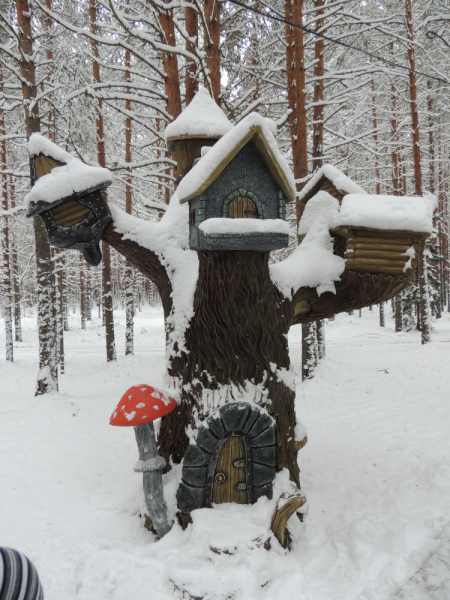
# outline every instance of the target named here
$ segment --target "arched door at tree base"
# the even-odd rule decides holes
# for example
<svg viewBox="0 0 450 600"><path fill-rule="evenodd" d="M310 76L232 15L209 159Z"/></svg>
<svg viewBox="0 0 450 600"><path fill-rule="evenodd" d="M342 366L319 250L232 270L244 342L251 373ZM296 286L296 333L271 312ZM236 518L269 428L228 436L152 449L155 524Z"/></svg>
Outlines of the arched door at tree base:
<svg viewBox="0 0 450 600"><path fill-rule="evenodd" d="M272 486L276 471L276 439L274 419L263 409L245 402L227 403L217 410L199 426L196 439L190 443L183 460L182 479L177 492L177 502L181 513L186 514L197 508L210 507L215 503L229 502L242 503L254 503L261 496L272 497Z"/></svg>
<svg viewBox="0 0 450 600"><path fill-rule="evenodd" d="M214 475L213 496L213 502L217 504L228 502L234 502L240 504L248 504L246 476L246 463L245 446L243 440L240 436L230 436L223 444L219 454Z"/></svg>

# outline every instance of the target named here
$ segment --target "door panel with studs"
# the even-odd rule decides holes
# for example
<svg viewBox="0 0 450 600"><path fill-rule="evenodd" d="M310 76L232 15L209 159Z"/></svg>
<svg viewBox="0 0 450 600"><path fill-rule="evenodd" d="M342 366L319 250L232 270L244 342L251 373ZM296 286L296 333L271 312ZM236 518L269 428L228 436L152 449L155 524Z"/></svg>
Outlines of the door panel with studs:
<svg viewBox="0 0 450 600"><path fill-rule="evenodd" d="M215 503L233 502L241 504L248 503L245 469L246 464L244 443L240 436L233 436L225 440L221 449L214 474L213 501Z"/></svg>

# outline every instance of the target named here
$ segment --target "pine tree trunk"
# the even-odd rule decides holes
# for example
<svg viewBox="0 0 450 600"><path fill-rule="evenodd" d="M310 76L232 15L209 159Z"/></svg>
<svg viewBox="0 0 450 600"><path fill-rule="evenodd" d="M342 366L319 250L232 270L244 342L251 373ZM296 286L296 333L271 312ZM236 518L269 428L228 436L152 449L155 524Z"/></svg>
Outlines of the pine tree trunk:
<svg viewBox="0 0 450 600"><path fill-rule="evenodd" d="M134 286L133 269L131 263L127 260L125 271L125 294L126 328L126 334L125 355L134 355L134 336L133 332L134 314L134 299L133 284Z"/></svg>
<svg viewBox="0 0 450 600"><path fill-rule="evenodd" d="M185 23L186 31L190 39L186 39L186 50L191 53L194 53L195 46L198 42L198 14L195 9L192 0L188 0L185 4ZM188 57L186 61L185 80L186 106L191 102L198 89L198 81L196 77L197 71L197 66L195 62Z"/></svg>
<svg viewBox="0 0 450 600"><path fill-rule="evenodd" d="M317 364L317 357L318 353L317 348L317 335L315 322L302 323L302 380L313 378Z"/></svg>
<svg viewBox="0 0 450 600"><path fill-rule="evenodd" d="M401 332L403 328L403 316L402 297L403 296L399 295L395 297L395 332Z"/></svg>
<svg viewBox="0 0 450 600"><path fill-rule="evenodd" d="M107 363L116 359L114 332L113 303L111 281L111 261L110 248L106 243L102 243L102 253L103 255L102 268L103 308L104 322L106 333L106 347ZM101 167L106 167L103 118L102 111L102 100L98 99L96 125L97 135L97 150L98 162ZM98 41L92 40L92 49L94 58L93 63L93 70L94 82L101 83L98 47ZM89 0L89 11L92 34L97 35L96 10L96 0ZM105 200L107 199L106 193L103 193Z"/></svg>
<svg viewBox="0 0 450 600"><path fill-rule="evenodd" d="M383 302L382 301L379 305L379 323L381 327L385 327L385 307Z"/></svg>
<svg viewBox="0 0 450 600"><path fill-rule="evenodd" d="M1 286L2 294L1 303L3 312L5 328L5 340L6 360L13 363L13 346L12 301L12 282L10 265L11 261L8 215L4 215L0 220L2 223L1 235L2 257L2 277ZM4 112L0 107L0 134L1 138L0 149L1 181L2 209L8 212L8 177L6 173L7 165ZM0 70L0 91L3 95L3 83Z"/></svg>
<svg viewBox="0 0 450 600"><path fill-rule="evenodd" d="M58 348L59 350L58 355L60 371L62 375L65 371L64 336L64 320L67 319L67 311L65 293L65 276L64 269L65 267L64 252L60 250L58 252L58 275L57 279L58 297L57 325L58 341Z"/></svg>
<svg viewBox="0 0 450 600"><path fill-rule="evenodd" d="M324 39L317 37L314 46L315 52L314 78L315 78L313 98L314 107L313 110L313 136L312 140L313 144L312 152L313 160L313 170L323 167L323 127L324 107L323 103L324 99ZM324 0L315 0L316 16L321 17L323 13ZM315 30L321 33L324 26L323 17L316 19Z"/></svg>
<svg viewBox="0 0 450 600"><path fill-rule="evenodd" d="M37 271L38 313L38 324L40 348L39 357L39 372L36 390L36 395L58 390L57 345L54 309L56 298L55 292L52 255L43 223L39 217L34 217L36 251L41 268Z"/></svg>
<svg viewBox="0 0 450 600"><path fill-rule="evenodd" d="M378 132L377 117L376 104L375 85L373 77L371 81L372 95L372 114L373 134L375 150L375 171L376 193L377 195L381 195L380 169L379 168L378 143ZM381 304L380 309L381 311Z"/></svg>
<svg viewBox="0 0 450 600"><path fill-rule="evenodd" d="M412 139L413 145L412 149L414 168L415 195L422 196L422 190L421 155L420 149L419 128L419 123L417 105L417 96L415 66L415 56L413 44L411 43L408 49L409 77L409 83L412 130ZM431 330L430 313L428 293L426 284L427 280L426 263L423 256L419 260L420 311L420 316L421 338L422 344L429 343L431 336ZM412 42L414 42L413 21L411 0L406 0L406 14L407 38Z"/></svg>
<svg viewBox="0 0 450 600"><path fill-rule="evenodd" d="M323 320L318 320L316 323L317 339L318 353L318 357L319 361L325 358L326 352L325 325Z"/></svg>
<svg viewBox="0 0 450 600"><path fill-rule="evenodd" d="M221 83L220 64L220 3L216 0L204 0L204 13L206 29L204 33L206 56L207 54L206 62L209 72L209 79L211 87L211 94L214 98L217 104L220 104Z"/></svg>
<svg viewBox="0 0 450 600"><path fill-rule="evenodd" d="M127 259L125 269L125 303L126 325L125 355L134 355L134 293L133 288L134 284L133 271L131 263ZM132 159L131 141L132 133L131 117L127 117L125 125L125 162L129 164ZM131 179L127 178L126 182L125 197L125 207L127 215L132 213L132 196ZM127 50L125 57L125 64L127 68L125 75L126 81L131 81L130 69L130 54ZM131 101L127 99L126 104L127 111L131 111ZM126 92L129 93L128 87Z"/></svg>
<svg viewBox="0 0 450 600"><path fill-rule="evenodd" d="M36 247L38 304L39 365L39 372L35 395L39 395L58 389L57 374L56 328L54 320L54 314L55 294L52 257L45 229L39 217L34 217L34 224ZM37 92L35 76L35 66L32 59L33 53L33 35L31 23L32 18L31 7L28 0L16 0L17 19L19 28L19 46L23 57L20 63L20 67L22 79L22 92L24 103L25 120L27 139L32 133L40 131L40 121L38 107L38 102L34 101L37 96Z"/></svg>
<svg viewBox="0 0 450 600"><path fill-rule="evenodd" d="M301 30L286 25L286 62L288 105L291 112L289 117L293 163L294 176L297 181L297 191L301 190L305 182L300 180L305 180L308 173L306 109L304 55L303 34ZM316 364L316 356L315 349L318 341L311 332L316 330L308 324L302 324L302 373L306 372L304 365L308 365L309 372L311 377ZM285 20L291 22L302 27L302 12L303 0L285 0ZM296 199L297 226L300 221L304 206Z"/></svg>
<svg viewBox="0 0 450 600"><path fill-rule="evenodd" d="M16 342L22 342L21 310L20 284L19 283L19 269L17 249L14 239L10 243L11 253L11 266L12 288L13 296L14 318L14 331L15 335L14 340ZM10 203L11 209L15 208L15 187L12 175L9 176Z"/></svg>
<svg viewBox="0 0 450 600"><path fill-rule="evenodd" d="M86 299L85 280L84 265L85 261L83 256L80 253L79 258L79 270L80 292L80 307L81 327L82 331L86 329Z"/></svg>
<svg viewBox="0 0 450 600"><path fill-rule="evenodd" d="M2 234L2 280L1 285L2 295L1 302L5 328L5 340L6 360L13 363L13 330L12 307L11 270L10 269L10 246L9 239L8 218L5 214L1 220L3 221L1 230ZM3 116L3 112L0 108L0 134L3 138L1 144L1 163L4 170L6 167L6 148ZM8 200L7 175L3 172L1 176L2 196L2 210L8 211Z"/></svg>

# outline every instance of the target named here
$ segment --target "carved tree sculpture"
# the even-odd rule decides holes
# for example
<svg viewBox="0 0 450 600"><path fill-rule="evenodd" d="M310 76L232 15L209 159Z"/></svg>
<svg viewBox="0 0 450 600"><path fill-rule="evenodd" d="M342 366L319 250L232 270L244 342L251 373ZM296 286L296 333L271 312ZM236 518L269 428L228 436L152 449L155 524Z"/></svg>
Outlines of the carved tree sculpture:
<svg viewBox="0 0 450 600"><path fill-rule="evenodd" d="M252 114L233 129L223 115L211 121L217 126L206 127L204 113L201 136L192 118L168 132L177 142L181 173L186 173L163 218L157 223L147 223L110 206L113 221L104 230L101 237L157 285L164 309L167 343L167 360L171 394L177 398L177 408L162 419L158 443L161 455L178 463L184 460L183 477L178 494L179 511L186 517L192 509L222 501L253 502L261 495L271 495L274 474L286 467L293 482L300 488L297 454L306 441L300 427L296 428L295 389L291 375L287 335L292 326L389 300L410 282L428 232L389 230L340 222L332 227L323 218L313 223L301 245L285 260L269 267L269 249L287 244L287 235L280 223L285 217L285 201L293 197L293 182L265 119ZM270 179L261 192L253 176L260 168ZM270 200L260 199L271 185L275 189L274 214L270 215ZM217 197L224 212L215 219L207 208L214 203ZM243 167L249 182L245 187L233 169ZM330 197L330 211L340 212L338 201ZM218 192L227 181L233 184L228 194ZM236 226L228 226L234 216L226 210L237 212ZM201 223L215 222L213 233ZM296 498L292 511L304 502ZM354 253L353 265L344 259ZM203 90L198 98L208 103ZM202 152L204 157L191 168ZM227 226L220 230L220 218ZM219 249L212 249L219 239Z"/></svg>

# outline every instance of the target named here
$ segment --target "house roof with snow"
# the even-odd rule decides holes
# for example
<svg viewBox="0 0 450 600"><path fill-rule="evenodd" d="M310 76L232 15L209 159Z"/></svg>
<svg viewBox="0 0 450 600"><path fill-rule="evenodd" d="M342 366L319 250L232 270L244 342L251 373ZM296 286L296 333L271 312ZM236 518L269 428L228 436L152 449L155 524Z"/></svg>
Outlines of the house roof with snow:
<svg viewBox="0 0 450 600"><path fill-rule="evenodd" d="M368 227L383 230L402 231L424 233L431 233L433 229L433 213L437 206L436 196L431 195L420 197L397 196L391 195L373 195L352 193L345 196L342 202L339 214L335 223L335 227Z"/></svg>
<svg viewBox="0 0 450 600"><path fill-rule="evenodd" d="M327 192L341 203L344 196L351 193L356 194L366 194L367 192L338 169L331 165L326 165L319 169L301 191L298 196L300 203L304 205L320 191Z"/></svg>
<svg viewBox="0 0 450 600"><path fill-rule="evenodd" d="M208 91L204 88L200 88L190 103L173 122L168 125L165 130L165 138L167 146L169 150L174 150L175 141L184 138L202 138L219 139L233 128L233 124L229 121L222 110L211 97Z"/></svg>
<svg viewBox="0 0 450 600"><path fill-rule="evenodd" d="M276 182L287 200L295 200L295 183L293 175L285 159L279 149L271 129L271 124L269 120L256 113L251 113L216 142L181 181L178 187L179 201L183 203L203 193L209 186L222 172L231 161L246 144L253 143L263 160L268 170Z"/></svg>
<svg viewBox="0 0 450 600"><path fill-rule="evenodd" d="M36 181L34 185L25 197L25 202L28 214L31 215L42 210L44 204L48 204L48 209L52 205L63 200L92 192L106 187L112 183L112 175L108 169L90 166L63 150L46 138L34 132L30 138L28 144L28 149L31 157L38 157L42 155L51 159L48 166L50 171L45 174L36 173Z"/></svg>

